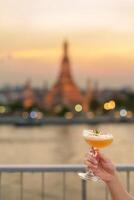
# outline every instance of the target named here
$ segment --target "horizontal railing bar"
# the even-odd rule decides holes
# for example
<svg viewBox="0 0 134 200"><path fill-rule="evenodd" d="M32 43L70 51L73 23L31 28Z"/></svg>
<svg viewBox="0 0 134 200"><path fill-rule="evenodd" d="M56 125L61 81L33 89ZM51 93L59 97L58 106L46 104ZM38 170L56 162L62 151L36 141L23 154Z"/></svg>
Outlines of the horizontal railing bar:
<svg viewBox="0 0 134 200"><path fill-rule="evenodd" d="M0 165L0 172L72 172L85 171L85 166L83 165Z"/></svg>
<svg viewBox="0 0 134 200"><path fill-rule="evenodd" d="M116 168L118 171L125 171L123 172L130 171L134 171L134 165L117 165Z"/></svg>
<svg viewBox="0 0 134 200"><path fill-rule="evenodd" d="M9 173L14 172L37 172L35 173L42 172L74 172L85 171L85 167L84 165L80 165L75 164L71 165L0 165L0 172L11 172ZM130 171L134 171L134 165L118 165L116 166L118 171L123 172Z"/></svg>

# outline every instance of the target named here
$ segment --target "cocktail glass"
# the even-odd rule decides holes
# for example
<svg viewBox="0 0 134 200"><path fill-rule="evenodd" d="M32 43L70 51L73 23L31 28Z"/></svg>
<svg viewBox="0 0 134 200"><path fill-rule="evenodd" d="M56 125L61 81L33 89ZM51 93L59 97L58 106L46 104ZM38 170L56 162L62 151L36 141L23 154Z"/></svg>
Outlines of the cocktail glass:
<svg viewBox="0 0 134 200"><path fill-rule="evenodd" d="M91 149L90 150L90 154L91 154L95 157L97 157L97 153L99 148L103 148L109 145L113 142L113 138L112 134L107 133L107 134L99 132L100 131L88 130L84 130L83 132L83 136L86 142L90 145ZM94 174L90 168L86 173L78 173L78 175L79 175L81 179L86 180L91 180L96 181L100 180L100 178L94 175Z"/></svg>

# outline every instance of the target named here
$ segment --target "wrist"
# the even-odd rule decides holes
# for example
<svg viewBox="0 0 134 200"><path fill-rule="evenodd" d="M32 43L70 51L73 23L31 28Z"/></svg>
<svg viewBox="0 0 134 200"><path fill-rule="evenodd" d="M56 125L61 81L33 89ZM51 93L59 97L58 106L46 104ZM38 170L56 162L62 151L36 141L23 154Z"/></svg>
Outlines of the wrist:
<svg viewBox="0 0 134 200"><path fill-rule="evenodd" d="M114 172L113 175L111 175L110 179L107 181L106 182L107 185L109 186L113 185L119 181L118 177L117 172Z"/></svg>

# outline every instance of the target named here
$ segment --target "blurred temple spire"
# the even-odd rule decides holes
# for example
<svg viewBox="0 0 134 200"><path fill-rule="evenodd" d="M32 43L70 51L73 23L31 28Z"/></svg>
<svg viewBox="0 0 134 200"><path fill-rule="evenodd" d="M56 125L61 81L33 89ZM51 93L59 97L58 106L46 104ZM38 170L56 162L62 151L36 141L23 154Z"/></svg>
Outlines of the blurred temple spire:
<svg viewBox="0 0 134 200"><path fill-rule="evenodd" d="M61 70L60 72L58 81L61 81L62 82L66 80L70 80L70 78L72 82L72 79L70 67L70 61L68 55L68 42L66 41L68 40L64 41L63 46L63 56L61 64Z"/></svg>
<svg viewBox="0 0 134 200"><path fill-rule="evenodd" d="M63 44L63 48L64 58L67 58L68 56L68 43L66 39Z"/></svg>
<svg viewBox="0 0 134 200"><path fill-rule="evenodd" d="M44 106L47 106L48 108L54 106L58 104L67 105L65 106L71 107L78 103L82 103L83 98L81 93L79 89L75 83L72 76L71 72L70 61L68 55L68 42L66 41L64 41L63 46L63 55L60 68L60 72L56 82L52 88L45 97L44 100Z"/></svg>

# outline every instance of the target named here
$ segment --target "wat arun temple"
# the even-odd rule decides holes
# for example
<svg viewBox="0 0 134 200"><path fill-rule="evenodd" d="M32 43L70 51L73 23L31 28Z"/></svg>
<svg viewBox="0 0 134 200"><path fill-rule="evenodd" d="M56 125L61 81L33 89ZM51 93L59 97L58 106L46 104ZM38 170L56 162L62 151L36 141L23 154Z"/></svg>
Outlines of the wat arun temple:
<svg viewBox="0 0 134 200"><path fill-rule="evenodd" d="M75 105L80 104L82 107L83 112L88 112L91 100L92 100L93 93L93 89L91 86L91 84L89 84L84 92L80 90L80 89L76 84L72 76L71 69L71 65L68 52L68 46L69 46L67 41L66 40L63 44L63 54L60 66L60 72L57 78L57 80L50 90L49 89L42 98L42 102L41 103L44 108L50 110L54 108L54 107L58 105L65 106L72 110L73 109ZM33 104L35 100L34 95L34 93L29 83L25 88L23 99L24 106L26 105L30 106L30 104Z"/></svg>

